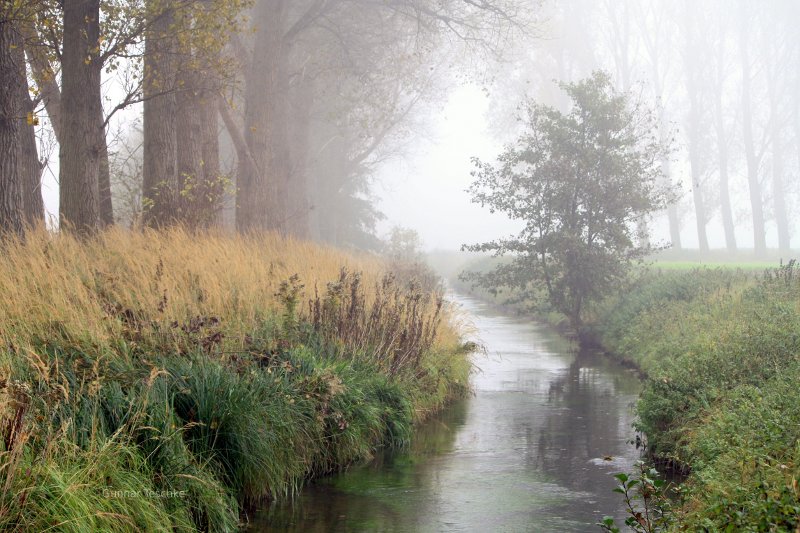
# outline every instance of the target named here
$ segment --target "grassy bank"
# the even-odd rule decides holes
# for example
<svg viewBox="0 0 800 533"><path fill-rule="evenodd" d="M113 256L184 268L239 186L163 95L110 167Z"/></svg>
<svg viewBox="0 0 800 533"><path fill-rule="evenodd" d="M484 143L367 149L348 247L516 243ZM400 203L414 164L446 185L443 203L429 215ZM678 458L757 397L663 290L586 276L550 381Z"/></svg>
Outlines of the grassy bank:
<svg viewBox="0 0 800 533"><path fill-rule="evenodd" d="M158 234L111 231L86 242L39 232L22 242L5 243L0 262L0 421L0 529L31 531L154 531L233 530L240 526L241 511L266 498L286 497L298 491L304 480L368 457L379 446L406 441L413 423L440 408L449 399L465 393L470 366L447 307L436 290L393 277L380 260L270 236L246 238L217 235L191 235L178 230Z"/></svg>
<svg viewBox="0 0 800 533"><path fill-rule="evenodd" d="M738 270L724 269L661 272L643 276L622 296L610 302L597 325L606 348L635 362L647 375L638 406L638 423L653 456L691 472L686 483L687 500L677 513L677 528L693 531L796 531L800 524L800 307L800 272L791 265L758 276Z"/></svg>

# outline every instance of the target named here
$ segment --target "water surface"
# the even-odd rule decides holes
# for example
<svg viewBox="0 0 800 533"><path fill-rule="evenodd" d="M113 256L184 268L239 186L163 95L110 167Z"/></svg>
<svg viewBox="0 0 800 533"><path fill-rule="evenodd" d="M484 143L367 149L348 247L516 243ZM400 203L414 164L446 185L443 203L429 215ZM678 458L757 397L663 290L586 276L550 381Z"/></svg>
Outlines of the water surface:
<svg viewBox="0 0 800 533"><path fill-rule="evenodd" d="M305 488L295 501L274 503L251 518L254 531L321 532L453 532L600 531L594 524L605 514L622 516L621 501L611 490L615 484L612 474L630 470L638 455L629 442L632 436L632 405L639 391L639 380L627 369L596 353L582 351L546 326L502 313L470 297L452 296L470 316L488 353L474 358L479 369L473 378L474 396L456 403L417 430L412 443L407 449L384 452L373 461L319 481Z"/></svg>

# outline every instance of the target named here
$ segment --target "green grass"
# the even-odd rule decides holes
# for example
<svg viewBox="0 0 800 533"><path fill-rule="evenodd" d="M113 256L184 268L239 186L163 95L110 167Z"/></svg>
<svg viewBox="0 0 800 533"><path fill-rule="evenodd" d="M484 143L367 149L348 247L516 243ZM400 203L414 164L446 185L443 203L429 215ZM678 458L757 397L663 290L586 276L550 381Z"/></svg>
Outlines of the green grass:
<svg viewBox="0 0 800 533"><path fill-rule="evenodd" d="M86 242L34 233L24 242L0 242L0 287L16 295L0 301L0 470L0 529L21 531L233 531L240 528L240 512L267 499L290 498L310 479L370 458L377 448L407 443L414 424L468 390L469 357L437 289L395 279L373 258L362 260L308 244L264 237L265 251L256 246L260 241L176 232L146 236L114 232ZM289 264L302 262L304 278L294 274L280 278ZM221 258L243 262L229 268ZM192 263L176 258L198 256ZM27 275L38 268L39 279Z"/></svg>
<svg viewBox="0 0 800 533"><path fill-rule="evenodd" d="M720 269L652 272L637 280L628 292L607 303L607 311L597 326L606 348L633 361L648 374L638 404L638 429L646 436L649 452L655 457L692 471L686 483L688 497L678 516L678 526L688 530L727 531L794 531L800 524L800 493L796 484L800 474L800 432L797 415L800 410L800 288L800 273L792 264L757 276L742 270Z"/></svg>
<svg viewBox="0 0 800 533"><path fill-rule="evenodd" d="M737 261L733 262L715 261L669 261L657 260L647 265L647 268L669 271L684 271L696 269L724 269L754 271L762 271L780 266L779 262L765 261Z"/></svg>

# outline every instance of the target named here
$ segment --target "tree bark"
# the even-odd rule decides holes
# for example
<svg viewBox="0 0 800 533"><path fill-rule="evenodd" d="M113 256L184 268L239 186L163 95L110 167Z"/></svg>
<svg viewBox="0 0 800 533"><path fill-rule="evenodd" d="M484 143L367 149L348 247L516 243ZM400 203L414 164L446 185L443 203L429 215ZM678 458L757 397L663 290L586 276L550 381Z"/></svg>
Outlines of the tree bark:
<svg viewBox="0 0 800 533"><path fill-rule="evenodd" d="M176 149L177 141L174 121L176 120L174 87L176 71L173 58L175 46L170 34L173 18L167 5L167 12L159 12L152 15L155 19L145 37L143 128L143 193L145 205L144 216L144 224L153 227L160 227L175 223L179 188L176 164Z"/></svg>
<svg viewBox="0 0 800 533"><path fill-rule="evenodd" d="M25 224L32 227L41 224L44 220L44 208L41 187L42 166L39 159L36 141L35 122L35 105L31 98L27 78L24 47L21 42L19 47L14 49L14 61L20 70L19 79L20 101L23 107L19 122L20 126L19 162L23 192L23 207ZM28 121L27 117L31 117L32 120Z"/></svg>
<svg viewBox="0 0 800 533"><path fill-rule="evenodd" d="M729 173L728 169L729 159L726 130L724 120L724 114L722 104L723 88L720 83L716 88L715 109L715 125L717 141L717 150L719 169L719 189L721 213L725 237L726 249L730 251L735 251L737 247L730 194L729 177Z"/></svg>
<svg viewBox="0 0 800 533"><path fill-rule="evenodd" d="M99 148L99 164L98 185L100 217L100 222L102 226L106 227L114 224L114 216L112 195L111 191L109 158L107 141L105 131L105 127L103 126L104 118L102 112L95 119L100 121L97 128L98 136L96 144Z"/></svg>
<svg viewBox="0 0 800 533"><path fill-rule="evenodd" d="M754 250L757 254L766 252L765 223L763 209L761 187L759 176L759 169L760 157L757 155L753 135L753 123L751 93L751 66L748 51L747 22L743 21L740 42L740 49L742 72L742 114L743 138L747 167L747 175L753 224L754 242Z"/></svg>
<svg viewBox="0 0 800 533"><path fill-rule="evenodd" d="M0 10L0 233L22 234L24 226L24 214L22 168L20 157L21 118L25 110L20 99L21 91L20 66L15 55L15 49L21 46L21 38L12 21L5 18L5 13Z"/></svg>
<svg viewBox="0 0 800 533"><path fill-rule="evenodd" d="M307 79L301 79L298 86L291 92L293 99L290 115L295 119L291 121L292 129L289 145L291 149L291 172L289 184L289 232L299 238L308 240L311 236L311 213L312 209L309 192L308 157L310 141L310 133L311 111L313 103L313 90L312 81Z"/></svg>
<svg viewBox="0 0 800 533"><path fill-rule="evenodd" d="M100 96L101 66L99 59L99 0L64 0L62 72L62 124L64 132L70 132L60 140L59 158L60 162L59 186L60 192L60 227L83 233L95 232L99 224L99 181L101 144L97 121L98 107L102 115Z"/></svg>
<svg viewBox="0 0 800 533"><path fill-rule="evenodd" d="M671 202L667 207L667 213L671 244L673 248L678 250L682 249L682 244L680 230L680 223L677 206L676 202ZM665 180L668 185L672 186L670 160L665 156L661 161L662 174L665 176Z"/></svg>
<svg viewBox="0 0 800 533"><path fill-rule="evenodd" d="M694 153L690 158L692 181L692 189L693 201L695 209L696 223L698 242L698 246L701 252L705 252L709 251L709 247L706 228L706 211L698 172L699 162L699 157Z"/></svg>
<svg viewBox="0 0 800 533"><path fill-rule="evenodd" d="M701 178L702 178L701 163L702 123L700 97L700 91L698 79L700 67L695 64L696 59L692 52L691 46L687 46L686 57L686 63L687 89L689 101L687 132L688 136L688 147L692 185L692 193L696 219L696 225L698 240L698 246L701 252L707 252L709 248L707 233L707 219L706 208L703 196ZM694 41L692 34L696 29L691 27L691 21L688 29L687 44Z"/></svg>
<svg viewBox="0 0 800 533"><path fill-rule="evenodd" d="M179 190L183 193L181 199L181 218L191 227L209 227L218 223L224 191L224 185L220 180L218 116L216 103L218 88L211 77L212 67L201 57L196 57L191 63L199 63L205 66L199 70L192 69L179 73L179 85L181 89L176 93L177 163Z"/></svg>
<svg viewBox="0 0 800 533"><path fill-rule="evenodd" d="M178 85L179 89L175 94L175 111L177 182L177 189L179 193L179 218L190 227L196 224L195 218L199 218L201 214L196 211L197 207L192 200L198 192L202 175L202 159L199 127L201 126L198 111L199 99L196 87L196 72L180 71L178 75Z"/></svg>
<svg viewBox="0 0 800 533"><path fill-rule="evenodd" d="M222 209L226 186L222 180L220 158L219 127L219 115L215 104L216 94L210 90L204 92L199 102L198 113L200 117L200 136L202 171L202 207L206 214L202 223L206 227L222 225Z"/></svg>
<svg viewBox="0 0 800 533"><path fill-rule="evenodd" d="M771 124L770 128L772 148L772 189L775 220L777 227L779 250L783 253L790 251L790 230L785 197L783 148L781 144L782 139L779 125L777 98L777 94L771 94Z"/></svg>
<svg viewBox="0 0 800 533"><path fill-rule="evenodd" d="M21 26L26 44L25 50L35 82L57 140L63 137L61 118L61 92L56 79L56 75L45 53L43 40L30 21L24 21Z"/></svg>
<svg viewBox="0 0 800 533"><path fill-rule="evenodd" d="M287 74L287 58L288 50L283 39L287 8L286 0L261 0L254 9L254 22L258 28L252 61L245 75L245 120L244 137L254 165L239 165L237 184L237 230L244 231L269 229L284 230L287 189L285 131L286 121L285 106Z"/></svg>

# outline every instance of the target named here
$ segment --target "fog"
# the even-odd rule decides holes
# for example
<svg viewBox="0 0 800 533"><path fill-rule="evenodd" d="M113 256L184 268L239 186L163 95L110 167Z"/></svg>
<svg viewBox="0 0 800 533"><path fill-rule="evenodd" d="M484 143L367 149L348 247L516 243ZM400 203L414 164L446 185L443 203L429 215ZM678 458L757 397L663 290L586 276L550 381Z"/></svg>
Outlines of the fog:
<svg viewBox="0 0 800 533"><path fill-rule="evenodd" d="M427 249L458 249L464 243L483 241L514 231L519 224L474 205L465 191L472 181L473 158L491 162L522 130L514 115L522 102L536 102L564 110L569 103L557 83L578 81L601 69L611 74L616 90L629 93L632 105L655 110L660 137L671 144L672 154L662 165L665 180L678 192L676 203L646 222L652 243L676 248L783 249L798 246L796 216L800 201L800 7L795 1L525 0L378 3L352 0L285 2L218 0L178 7L187 10L175 25L155 30L162 14L135 9L141 3L116 0L117 11L100 8L98 58L84 61L102 82L90 91L97 102L59 101L74 72L51 52L66 46L44 21L62 16L58 5L42 1L38 22L26 21L27 84L33 99L28 128L36 128L36 161L42 164L41 199L50 228L83 215L86 206L61 206L66 193L88 187L100 175L98 201L112 197L96 215L90 208L85 222L92 227L94 218L127 226L199 223L244 231L267 229L348 247L376 249L393 226L417 230ZM73 114L73 121L92 113L91 128L105 130L105 146L80 146L80 135L54 135L52 113ZM84 151L67 170L59 166L59 158Z"/></svg>
<svg viewBox="0 0 800 533"><path fill-rule="evenodd" d="M476 86L467 86L453 91L441 112L435 119L429 141L415 144L406 158L384 168L379 173L377 195L380 201L379 206L387 218L378 228L378 232L386 232L396 225L412 229L419 233L426 249L456 250L464 243L476 240L491 240L499 234L515 231L519 225L502 214L492 214L471 202L466 189L471 180L470 174L472 170L471 157L493 158L502 146L490 132L488 118L490 99Z"/></svg>
<svg viewBox="0 0 800 533"><path fill-rule="evenodd" d="M488 161L513 137L513 107L524 98L561 105L553 80L573 81L598 68L611 72L619 90L629 90L637 101L661 112L665 131L674 138L670 177L680 191L675 211L682 248L698 248L703 231L698 231L698 215L710 248L753 249L754 243L750 173L755 173L765 224L764 232L767 248L780 247L778 225L785 224L792 246L796 246L799 166L800 37L794 29L800 20L797 2L775 0L763 3L706 0L702 2L628 1L590 2L575 0L542 4L536 34L509 45L503 61L492 65L495 75L490 84L456 89L434 121L435 138L417 143L404 163L388 166L381 173L380 205L390 220L383 225L399 224L417 230L429 249L457 249L462 243L481 241L511 232L515 226L501 216L492 216L468 202L472 155ZM649 227L654 244L672 245L666 212L650 220ZM721 167L727 172L732 230L726 242L722 201ZM749 68L749 98L743 95L744 69ZM748 150L752 150L754 160L748 163ZM743 129L749 121L751 132Z"/></svg>

